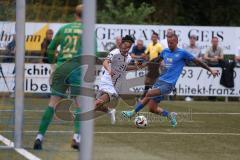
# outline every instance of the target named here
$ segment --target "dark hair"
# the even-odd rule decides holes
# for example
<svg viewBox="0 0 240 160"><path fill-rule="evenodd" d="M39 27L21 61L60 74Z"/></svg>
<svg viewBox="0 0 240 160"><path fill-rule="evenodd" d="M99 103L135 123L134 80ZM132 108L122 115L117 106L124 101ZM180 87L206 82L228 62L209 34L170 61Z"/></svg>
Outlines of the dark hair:
<svg viewBox="0 0 240 160"><path fill-rule="evenodd" d="M152 35L157 35L155 36L159 37L159 34L155 32L153 32Z"/></svg>
<svg viewBox="0 0 240 160"><path fill-rule="evenodd" d="M53 35L54 31L52 29L48 29L46 32L46 34L52 33Z"/></svg>
<svg viewBox="0 0 240 160"><path fill-rule="evenodd" d="M135 39L129 35L126 35L126 36L122 38L122 42L127 42L134 43L135 41Z"/></svg>
<svg viewBox="0 0 240 160"><path fill-rule="evenodd" d="M175 33L171 36L177 39L178 41L178 37Z"/></svg>

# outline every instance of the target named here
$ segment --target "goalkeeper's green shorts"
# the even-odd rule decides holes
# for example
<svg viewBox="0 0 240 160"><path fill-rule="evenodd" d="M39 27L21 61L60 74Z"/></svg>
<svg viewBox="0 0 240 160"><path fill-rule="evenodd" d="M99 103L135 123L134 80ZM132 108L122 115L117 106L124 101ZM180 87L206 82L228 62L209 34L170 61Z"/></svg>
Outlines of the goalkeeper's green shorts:
<svg viewBox="0 0 240 160"><path fill-rule="evenodd" d="M65 63L58 67L56 69L53 73L51 83L51 95L53 95L63 97L72 96L76 96L80 95L80 84L81 79L80 78L81 74L81 70L79 64L77 61L78 64L72 64L76 62L71 61L73 62L69 63ZM79 66L79 67L75 67L78 66ZM67 92L68 90L68 94Z"/></svg>

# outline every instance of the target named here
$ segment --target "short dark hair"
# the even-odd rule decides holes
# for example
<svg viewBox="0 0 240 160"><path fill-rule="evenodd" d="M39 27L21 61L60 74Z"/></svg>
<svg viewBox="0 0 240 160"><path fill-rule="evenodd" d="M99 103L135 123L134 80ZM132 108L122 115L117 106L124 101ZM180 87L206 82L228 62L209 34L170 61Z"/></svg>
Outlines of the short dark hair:
<svg viewBox="0 0 240 160"><path fill-rule="evenodd" d="M170 28L168 30L167 28L167 33L174 33L174 30Z"/></svg>
<svg viewBox="0 0 240 160"><path fill-rule="evenodd" d="M155 36L159 37L159 34L155 32L153 32L152 35L157 35Z"/></svg>
<svg viewBox="0 0 240 160"><path fill-rule="evenodd" d="M134 43L135 41L135 40L132 36L128 35L126 35L126 36L122 38L122 41L123 43L126 42Z"/></svg>
<svg viewBox="0 0 240 160"><path fill-rule="evenodd" d="M171 36L177 39L178 41L178 37L175 33Z"/></svg>
<svg viewBox="0 0 240 160"><path fill-rule="evenodd" d="M46 32L46 34L50 34L49 33L53 34L55 32L51 29L48 29Z"/></svg>

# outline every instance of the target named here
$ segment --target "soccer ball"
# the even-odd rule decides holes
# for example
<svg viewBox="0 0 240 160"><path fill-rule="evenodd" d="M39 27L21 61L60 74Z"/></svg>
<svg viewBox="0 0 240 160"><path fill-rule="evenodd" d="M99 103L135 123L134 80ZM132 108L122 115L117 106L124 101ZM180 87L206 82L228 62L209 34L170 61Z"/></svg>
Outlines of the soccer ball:
<svg viewBox="0 0 240 160"><path fill-rule="evenodd" d="M134 122L137 128L143 128L147 126L147 120L145 116L141 115L136 117L135 118Z"/></svg>

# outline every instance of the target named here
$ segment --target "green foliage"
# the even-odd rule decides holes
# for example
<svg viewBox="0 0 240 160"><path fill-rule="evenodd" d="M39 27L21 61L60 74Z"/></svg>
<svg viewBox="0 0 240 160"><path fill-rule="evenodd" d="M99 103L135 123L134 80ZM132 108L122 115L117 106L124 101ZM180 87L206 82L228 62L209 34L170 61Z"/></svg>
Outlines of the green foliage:
<svg viewBox="0 0 240 160"><path fill-rule="evenodd" d="M13 21L15 20L15 16L16 12L14 11L16 11L15 7L15 3L10 1L0 1L0 21Z"/></svg>
<svg viewBox="0 0 240 160"><path fill-rule="evenodd" d="M97 23L124 24L154 24L177 25L192 25L225 26L240 26L240 1L236 0L204 0L198 1L200 0L97 0ZM80 0L26 0L26 21L39 22L70 22L74 20L74 10L76 5L80 3ZM15 21L16 7L16 0L0 0L0 21Z"/></svg>
<svg viewBox="0 0 240 160"><path fill-rule="evenodd" d="M62 1L56 0L47 1L43 0L26 0L26 21L37 22L70 22L74 20L74 16L73 15L75 8L76 5L79 4L80 0L60 0ZM0 21L15 21L16 17L15 15L16 13L16 0L1 0L0 3Z"/></svg>
<svg viewBox="0 0 240 160"><path fill-rule="evenodd" d="M72 0L63 0L61 1L57 0L47 1L39 0L35 0L35 2L31 1L28 1L27 4L26 17L27 21L44 22L70 22L74 20L73 12L74 14L75 7L78 3L78 1L73 1L76 3L73 6L68 3Z"/></svg>
<svg viewBox="0 0 240 160"><path fill-rule="evenodd" d="M115 23L134 24L144 24L148 22L148 18L150 14L151 14L155 11L155 7L152 6L144 2L139 5L139 7L135 7L133 3L125 3L128 1L122 0L114 1L110 0L106 0L105 2L105 6L103 10L99 10L97 14L97 17L98 23Z"/></svg>

